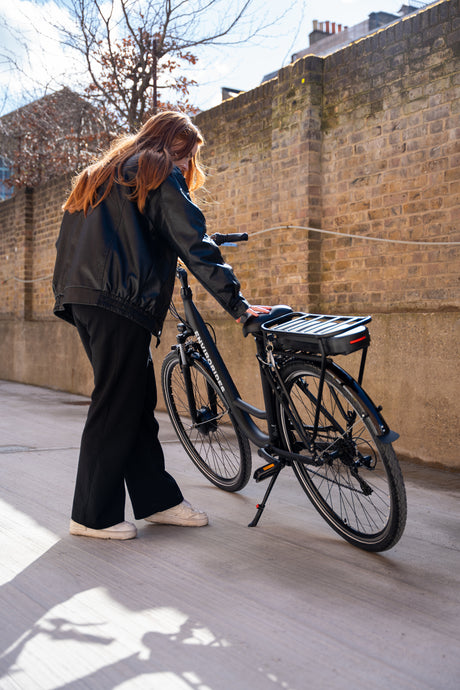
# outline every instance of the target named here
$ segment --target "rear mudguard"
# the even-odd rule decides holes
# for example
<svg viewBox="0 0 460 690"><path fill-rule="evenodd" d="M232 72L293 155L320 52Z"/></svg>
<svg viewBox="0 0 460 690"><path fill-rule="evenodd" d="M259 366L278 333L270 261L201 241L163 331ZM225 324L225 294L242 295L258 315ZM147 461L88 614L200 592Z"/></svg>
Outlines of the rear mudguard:
<svg viewBox="0 0 460 690"><path fill-rule="evenodd" d="M382 443L391 443L399 438L399 434L389 428L382 415L378 406L376 406L368 395L354 378L332 360L330 358L327 363L327 371L338 380L339 384L351 390L359 399L368 411L370 416L370 420L377 436ZM314 364L318 369L321 365L321 357L310 356L306 355L296 355L294 359L300 359L305 362Z"/></svg>

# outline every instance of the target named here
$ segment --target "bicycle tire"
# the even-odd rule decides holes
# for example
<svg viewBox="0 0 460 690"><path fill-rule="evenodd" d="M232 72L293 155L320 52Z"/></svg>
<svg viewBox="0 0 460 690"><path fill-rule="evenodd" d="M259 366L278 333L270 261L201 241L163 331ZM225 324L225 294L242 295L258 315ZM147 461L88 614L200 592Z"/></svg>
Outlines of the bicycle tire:
<svg viewBox="0 0 460 690"><path fill-rule="evenodd" d="M191 362L190 371L196 408L199 413L199 421L193 425L190 415L185 381L177 351L172 351L164 359L161 372L162 388L167 410L174 428L185 450L195 465L208 480L225 491L234 492L241 490L248 482L251 474L252 459L248 440L242 433L228 408L216 383L206 364L196 359Z"/></svg>
<svg viewBox="0 0 460 690"><path fill-rule="evenodd" d="M348 542L367 551L379 552L393 547L399 540L405 528L407 509L404 482L397 458L391 445L380 442L369 418L369 412L361 399L330 370L326 370L318 431L314 444L317 456L325 463L317 467L298 461L293 463L294 473L314 506L330 526ZM286 365L281 371L281 376L288 390L306 431L313 430L320 370L316 365L297 360ZM281 404L279 410L280 431L286 448L311 457L311 452L306 450Z"/></svg>

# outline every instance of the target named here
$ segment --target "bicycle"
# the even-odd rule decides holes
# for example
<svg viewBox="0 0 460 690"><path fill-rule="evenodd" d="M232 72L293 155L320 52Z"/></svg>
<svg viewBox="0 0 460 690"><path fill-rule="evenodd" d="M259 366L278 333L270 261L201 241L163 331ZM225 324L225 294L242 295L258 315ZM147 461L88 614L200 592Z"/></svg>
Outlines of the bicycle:
<svg viewBox="0 0 460 690"><path fill-rule="evenodd" d="M161 376L164 399L173 427L190 458L207 479L220 488L231 492L241 490L250 478L252 461L249 440L255 445L264 464L254 471L255 482L271 479L250 527L257 525L281 470L290 466L312 504L332 528L346 541L365 550L377 552L391 548L399 541L405 526L407 510L404 481L392 444L398 437L388 426L362 385L370 337L367 325L371 316L339 316L294 312L289 306L276 305L269 314L248 318L243 325L243 334L254 336L265 409L260 409L242 400L218 349L212 326L206 324L194 303L186 269L178 266L177 272L185 317L180 317L173 303L170 310L178 320L176 343L163 361ZM334 355L346 355L361 352L357 381L333 360ZM217 244L245 240L246 234L216 235L211 236ZM253 418L266 422L267 431L263 431Z"/></svg>

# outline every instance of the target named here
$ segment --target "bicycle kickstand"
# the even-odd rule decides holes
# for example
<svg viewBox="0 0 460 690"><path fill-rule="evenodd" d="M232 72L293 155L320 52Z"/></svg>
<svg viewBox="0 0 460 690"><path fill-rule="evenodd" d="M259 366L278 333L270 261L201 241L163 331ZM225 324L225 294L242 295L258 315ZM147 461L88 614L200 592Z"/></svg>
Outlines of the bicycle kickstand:
<svg viewBox="0 0 460 690"><path fill-rule="evenodd" d="M272 461L270 464L260 468L254 473L254 478L256 481L260 481L271 476L271 479L261 503L256 505L257 511L253 520L249 523L248 527L256 527L263 512L269 496L274 485L284 465L281 461Z"/></svg>

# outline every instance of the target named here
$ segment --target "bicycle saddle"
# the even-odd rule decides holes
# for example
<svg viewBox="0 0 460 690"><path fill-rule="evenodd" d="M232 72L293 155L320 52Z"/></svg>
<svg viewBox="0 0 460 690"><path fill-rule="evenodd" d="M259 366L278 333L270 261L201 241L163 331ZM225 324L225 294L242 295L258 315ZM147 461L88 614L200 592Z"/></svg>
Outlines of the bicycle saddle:
<svg viewBox="0 0 460 690"><path fill-rule="evenodd" d="M271 320L276 319L293 311L288 305L275 305L268 314L264 314L257 316L250 316L243 325L243 334L245 338L249 334L255 334L260 332L263 324Z"/></svg>

